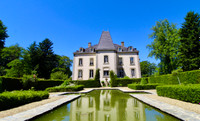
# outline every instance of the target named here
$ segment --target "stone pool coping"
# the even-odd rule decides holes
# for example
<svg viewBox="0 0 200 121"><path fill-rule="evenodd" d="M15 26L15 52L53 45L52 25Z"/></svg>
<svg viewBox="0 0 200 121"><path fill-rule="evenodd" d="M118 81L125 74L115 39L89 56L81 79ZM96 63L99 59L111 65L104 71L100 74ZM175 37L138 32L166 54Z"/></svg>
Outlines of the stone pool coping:
<svg viewBox="0 0 200 121"><path fill-rule="evenodd" d="M169 104L153 99L143 96L145 95L139 94L131 94L129 95L151 106L157 109L161 110L161 111L171 115L179 119L186 121L200 121L200 114L198 114L198 113L183 109L183 108Z"/></svg>
<svg viewBox="0 0 200 121"><path fill-rule="evenodd" d="M64 97L60 99L53 102L49 103L43 105L29 110L19 113L15 114L11 116L5 117L1 119L0 120L1 121L22 121L29 120L41 115L54 109L62 105L62 104L70 102L80 97L80 95L70 95L66 96L62 96ZM67 98L64 98L65 97Z"/></svg>
<svg viewBox="0 0 200 121"><path fill-rule="evenodd" d="M138 93L143 92L152 95L157 95L155 90L134 90L130 89L127 87L113 87L115 88L107 87L103 87L99 88L84 88L84 90L77 92L64 92L52 93L51 92L50 97L53 97L62 96L63 98L55 101L50 103L45 104L29 110L15 114L11 116L5 117L1 119L0 120L1 121L16 121L29 120L36 117L41 115L56 108L65 103L69 102L80 97L80 95L71 95L63 96L66 94L75 94L86 93L90 92L94 90L119 90L125 93ZM142 94L131 94L129 95L147 104L164 112L169 114L182 120L191 121L199 121L200 119L200 118L199 114L188 110L186 110L176 106L153 99L146 97ZM66 98L63 97L68 97Z"/></svg>

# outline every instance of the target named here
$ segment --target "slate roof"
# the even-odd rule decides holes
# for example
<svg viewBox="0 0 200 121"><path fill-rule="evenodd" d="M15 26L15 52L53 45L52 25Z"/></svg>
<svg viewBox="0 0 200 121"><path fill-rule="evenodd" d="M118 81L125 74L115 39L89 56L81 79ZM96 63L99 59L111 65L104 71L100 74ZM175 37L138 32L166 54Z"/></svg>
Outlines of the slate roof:
<svg viewBox="0 0 200 121"><path fill-rule="evenodd" d="M103 31L101 36L96 50L115 50L115 48L111 37L109 31Z"/></svg>
<svg viewBox="0 0 200 121"><path fill-rule="evenodd" d="M140 51L135 50L137 49L132 47L133 46L131 46L127 47L116 44L114 44L110 35L109 31L103 31L98 44L92 46L88 48L83 48L83 50L84 51L80 52L80 50L78 50L73 54L79 53L96 53L96 51L101 50L113 50L119 53L121 52L134 52L138 53ZM121 47L122 51L119 51L118 48ZM130 47L134 48L132 50L133 51L130 51Z"/></svg>

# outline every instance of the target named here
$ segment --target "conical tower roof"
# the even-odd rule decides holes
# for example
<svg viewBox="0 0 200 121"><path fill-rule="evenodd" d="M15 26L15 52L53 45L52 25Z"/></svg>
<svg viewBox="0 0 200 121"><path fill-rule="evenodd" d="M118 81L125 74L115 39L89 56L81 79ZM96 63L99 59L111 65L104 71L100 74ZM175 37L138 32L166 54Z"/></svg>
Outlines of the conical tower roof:
<svg viewBox="0 0 200 121"><path fill-rule="evenodd" d="M103 31L101 36L96 50L116 50L111 37L109 31Z"/></svg>

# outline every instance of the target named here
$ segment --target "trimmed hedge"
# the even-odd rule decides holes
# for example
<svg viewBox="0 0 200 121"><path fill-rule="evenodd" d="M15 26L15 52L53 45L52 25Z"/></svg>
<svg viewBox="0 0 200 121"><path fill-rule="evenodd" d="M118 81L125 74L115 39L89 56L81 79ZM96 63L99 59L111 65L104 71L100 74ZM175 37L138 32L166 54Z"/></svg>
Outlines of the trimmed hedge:
<svg viewBox="0 0 200 121"><path fill-rule="evenodd" d="M53 92L60 92L73 91L78 91L83 90L84 86L82 85L78 85L74 86L62 86L50 87L46 89L46 91Z"/></svg>
<svg viewBox="0 0 200 121"><path fill-rule="evenodd" d="M157 89L155 88L159 85L157 84L144 84L146 85L142 84L128 84L128 88L134 89L137 90L144 90L153 89Z"/></svg>
<svg viewBox="0 0 200 121"><path fill-rule="evenodd" d="M4 77L0 77L0 92L5 90L7 91L20 90L25 88L23 88L22 79L20 78L14 78ZM43 80L38 80L35 88L37 90L44 90L49 87L51 87L58 86L64 82L65 81L59 80L54 80L47 79Z"/></svg>
<svg viewBox="0 0 200 121"><path fill-rule="evenodd" d="M73 83L77 85L84 85L85 88L98 87L102 86L99 84L101 83L95 80L72 80L74 81L70 81L70 83Z"/></svg>
<svg viewBox="0 0 200 121"><path fill-rule="evenodd" d="M2 88L3 92L4 90L8 91L19 90L23 89L22 80L21 78L13 78L5 77L1 77L2 81Z"/></svg>
<svg viewBox="0 0 200 121"><path fill-rule="evenodd" d="M37 86L34 88L37 90L44 90L49 87L52 87L61 85L64 81L60 80L58 81L57 79L56 81L52 80L40 80L37 82Z"/></svg>
<svg viewBox="0 0 200 121"><path fill-rule="evenodd" d="M200 70L195 70L193 71L189 71L178 73L179 74L176 76L171 75L173 74L161 75L162 76L149 77L148 81L150 82L148 83L159 83L171 85L172 84L178 84L178 81L177 76L179 77L181 83L194 84L199 84L200 82Z"/></svg>
<svg viewBox="0 0 200 121"><path fill-rule="evenodd" d="M3 91L2 86L2 77L0 77L0 93Z"/></svg>
<svg viewBox="0 0 200 121"><path fill-rule="evenodd" d="M157 93L160 97L161 96L167 97L180 100L193 103L200 103L200 84L194 84L192 85L185 85L187 86L181 85L172 85L160 86L156 87Z"/></svg>
<svg viewBox="0 0 200 121"><path fill-rule="evenodd" d="M35 91L29 90L27 91L16 91L8 92L4 92L0 94L0 110L10 109L11 108L26 104L31 102L38 101L43 99L47 99L49 97L49 93L46 91Z"/></svg>
<svg viewBox="0 0 200 121"><path fill-rule="evenodd" d="M128 84L136 83L140 83L141 82L141 78L137 78L127 79L123 78L120 78L116 79L116 81L118 86L122 86L125 87L123 86L127 87Z"/></svg>

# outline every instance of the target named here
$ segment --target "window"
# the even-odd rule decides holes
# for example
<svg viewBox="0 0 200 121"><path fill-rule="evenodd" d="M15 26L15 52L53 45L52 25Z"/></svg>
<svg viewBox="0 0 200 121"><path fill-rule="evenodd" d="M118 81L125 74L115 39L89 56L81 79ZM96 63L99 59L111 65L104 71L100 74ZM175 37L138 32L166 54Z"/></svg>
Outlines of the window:
<svg viewBox="0 0 200 121"><path fill-rule="evenodd" d="M133 48L131 47L129 47L129 51L132 51Z"/></svg>
<svg viewBox="0 0 200 121"><path fill-rule="evenodd" d="M93 78L93 74L94 76L93 71L94 70L90 70L89 73L89 78Z"/></svg>
<svg viewBox="0 0 200 121"><path fill-rule="evenodd" d="M81 58L79 58L79 66L83 66L83 59Z"/></svg>
<svg viewBox="0 0 200 121"><path fill-rule="evenodd" d="M92 48L89 49L91 50L89 51L94 52L94 49Z"/></svg>
<svg viewBox="0 0 200 121"><path fill-rule="evenodd" d="M93 66L94 65L93 60L94 62L93 58L90 58L90 66Z"/></svg>
<svg viewBox="0 0 200 121"><path fill-rule="evenodd" d="M107 77L109 76L109 71L108 70L104 70L104 76Z"/></svg>
<svg viewBox="0 0 200 121"><path fill-rule="evenodd" d="M108 55L104 56L104 63L108 63L108 56L106 56Z"/></svg>
<svg viewBox="0 0 200 121"><path fill-rule="evenodd" d="M120 46L118 49L119 52L122 52L122 48Z"/></svg>
<svg viewBox="0 0 200 121"><path fill-rule="evenodd" d="M83 48L79 48L81 49L78 51L83 52Z"/></svg>
<svg viewBox="0 0 200 121"><path fill-rule="evenodd" d="M122 59L123 58L119 58L118 63L120 65L122 65L123 64Z"/></svg>
<svg viewBox="0 0 200 121"><path fill-rule="evenodd" d="M124 76L124 72L123 68L120 68L118 73L118 77L119 77L123 78Z"/></svg>
<svg viewBox="0 0 200 121"><path fill-rule="evenodd" d="M135 69L131 69L131 76L134 77L135 75Z"/></svg>
<svg viewBox="0 0 200 121"><path fill-rule="evenodd" d="M78 70L78 78L82 78L82 70Z"/></svg>
<svg viewBox="0 0 200 121"><path fill-rule="evenodd" d="M132 57L130 57L130 64L133 65L134 65L134 58Z"/></svg>

